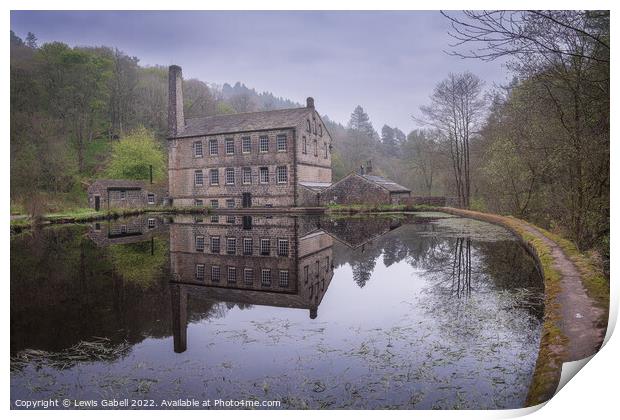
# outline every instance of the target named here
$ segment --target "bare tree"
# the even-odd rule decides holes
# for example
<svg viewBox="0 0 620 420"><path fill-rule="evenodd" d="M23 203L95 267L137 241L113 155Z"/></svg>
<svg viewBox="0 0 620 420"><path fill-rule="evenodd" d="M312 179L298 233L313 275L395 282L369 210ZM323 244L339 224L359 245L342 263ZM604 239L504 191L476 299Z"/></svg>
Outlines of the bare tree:
<svg viewBox="0 0 620 420"><path fill-rule="evenodd" d="M483 82L475 75L469 72L459 74L449 74L448 78L438 84L430 98L431 104L420 108L423 118L412 116L417 122L431 126L438 130L440 137L447 146L452 165L455 191L458 198L459 206L468 208L470 204L471 189L470 150L470 142L473 136L479 128L485 104L482 95Z"/></svg>

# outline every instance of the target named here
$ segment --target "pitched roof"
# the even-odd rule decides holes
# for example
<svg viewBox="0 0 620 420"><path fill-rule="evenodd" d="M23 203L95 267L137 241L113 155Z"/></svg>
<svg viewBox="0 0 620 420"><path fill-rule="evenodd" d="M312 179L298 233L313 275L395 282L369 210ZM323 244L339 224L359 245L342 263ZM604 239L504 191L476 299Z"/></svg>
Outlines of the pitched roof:
<svg viewBox="0 0 620 420"><path fill-rule="evenodd" d="M375 175L364 174L360 176L385 188L391 192L411 192L411 190L391 180Z"/></svg>
<svg viewBox="0 0 620 420"><path fill-rule="evenodd" d="M185 128L177 137L189 137L238 132L262 130L293 127L298 125L309 112L309 108L295 108L245 113L218 115L186 119Z"/></svg>

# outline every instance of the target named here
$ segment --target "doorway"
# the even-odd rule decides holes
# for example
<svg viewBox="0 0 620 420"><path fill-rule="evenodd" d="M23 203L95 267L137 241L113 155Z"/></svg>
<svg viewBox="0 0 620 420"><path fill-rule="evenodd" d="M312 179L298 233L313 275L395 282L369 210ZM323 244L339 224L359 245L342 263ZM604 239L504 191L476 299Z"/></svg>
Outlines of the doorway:
<svg viewBox="0 0 620 420"><path fill-rule="evenodd" d="M100 196L97 195L94 197L95 201L94 206L95 204L95 210L98 211L100 210Z"/></svg>
<svg viewBox="0 0 620 420"><path fill-rule="evenodd" d="M244 208L248 208L252 206L251 199L251 193L242 193L242 207Z"/></svg>

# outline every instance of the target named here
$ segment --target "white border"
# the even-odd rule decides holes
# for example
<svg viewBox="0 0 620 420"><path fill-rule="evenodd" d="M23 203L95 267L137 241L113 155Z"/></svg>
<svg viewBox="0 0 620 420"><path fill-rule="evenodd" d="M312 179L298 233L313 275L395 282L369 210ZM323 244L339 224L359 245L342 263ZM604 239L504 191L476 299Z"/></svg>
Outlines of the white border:
<svg viewBox="0 0 620 420"><path fill-rule="evenodd" d="M374 2L363 0L352 3L336 0L300 0L293 2L278 0L266 0L259 2L232 0L221 2L187 1L178 0L173 2L157 0L132 2L113 0L102 2L54 1L34 0L12 1L5 3L7 8L2 20L5 31L5 41L2 45L4 61L4 79L2 85L3 130L5 134L3 143L2 188L3 224L5 235L2 245L2 254L4 271L4 310L1 315L3 322L3 359L5 363L5 376L2 385L5 410L9 410L9 342L10 338L9 315L10 294L9 283L9 164L9 53L8 30L10 26L10 10L49 9L53 7L66 10L138 10L142 9L169 10L235 10L345 10L351 8L359 10L406 10L429 10L492 9L498 7L520 9L612 9L612 46L616 47L618 26L615 25L617 2L605 1L502 1L441 1L416 3L400 0L385 0ZM314 418L318 416L330 418L350 414L363 418L389 417L398 418L422 417L445 418L503 418L520 416L534 411L531 418L610 418L609 413L616 412L617 389L615 385L619 364L616 356L620 347L618 339L612 337L601 351L541 410L475 411L454 412L402 411L393 412L377 411L315 411L305 412L275 411L250 412L244 411L191 412L173 413L164 411L154 412L101 411L88 413L88 418L168 418L172 416L234 418L250 415L262 418L289 418L293 415L303 418ZM35 413L23 411L10 411L9 416L17 418L30 418L43 416L53 418L83 418L85 413L76 411L39 411ZM612 189L611 193L612 209L617 202L618 168L615 164L618 146L612 140ZM618 288L616 282L612 281L612 305L610 317L610 330L617 319ZM618 250L615 239L612 239L611 278L616 279ZM617 140L615 125L612 119L611 138ZM617 98L617 83L612 83L612 97ZM612 233L617 230L612 210ZM611 72L615 77L616 64L612 60Z"/></svg>

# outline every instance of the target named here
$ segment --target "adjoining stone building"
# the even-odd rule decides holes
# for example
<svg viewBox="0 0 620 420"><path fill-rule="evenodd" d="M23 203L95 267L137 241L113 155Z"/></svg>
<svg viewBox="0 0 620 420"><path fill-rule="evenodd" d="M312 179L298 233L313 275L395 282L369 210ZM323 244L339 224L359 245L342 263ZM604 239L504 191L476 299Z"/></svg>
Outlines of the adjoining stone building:
<svg viewBox="0 0 620 420"><path fill-rule="evenodd" d="M182 71L179 66L169 66L168 138L169 176L169 195L174 206L247 207L279 207L316 206L317 195L307 188L324 188L330 185L332 180L331 157L332 139L315 108L313 98L307 98L306 107L237 114L208 116L185 120L183 110Z"/></svg>
<svg viewBox="0 0 620 420"><path fill-rule="evenodd" d="M352 172L332 185L320 192L318 201L320 205L325 206L332 204L341 204L345 205L358 204L370 204L374 205L387 204L402 204L408 201L411 196L411 191L407 188L395 182L380 176L364 173L363 167L360 172Z"/></svg>
<svg viewBox="0 0 620 420"><path fill-rule="evenodd" d="M93 208L98 211L103 210L131 208L144 208L154 206L162 205L167 194L164 186L153 184L148 181L119 179L99 179L90 184L87 190L88 200L89 207Z"/></svg>

